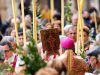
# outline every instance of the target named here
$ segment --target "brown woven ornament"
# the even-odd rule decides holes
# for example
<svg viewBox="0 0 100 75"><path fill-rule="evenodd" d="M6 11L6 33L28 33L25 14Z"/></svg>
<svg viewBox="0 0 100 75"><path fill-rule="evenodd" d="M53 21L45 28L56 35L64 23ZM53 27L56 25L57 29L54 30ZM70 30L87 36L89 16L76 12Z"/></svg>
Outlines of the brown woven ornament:
<svg viewBox="0 0 100 75"><path fill-rule="evenodd" d="M43 51L47 51L47 53L52 54L57 53L59 49L60 41L59 37L59 33L57 29L45 29L47 30L42 30L40 31L41 35L41 39L43 48Z"/></svg>
<svg viewBox="0 0 100 75"><path fill-rule="evenodd" d="M87 72L89 70L88 66L84 60L83 59L79 59L74 56L74 58L72 58L72 61L71 68L67 75L84 75L86 71Z"/></svg>

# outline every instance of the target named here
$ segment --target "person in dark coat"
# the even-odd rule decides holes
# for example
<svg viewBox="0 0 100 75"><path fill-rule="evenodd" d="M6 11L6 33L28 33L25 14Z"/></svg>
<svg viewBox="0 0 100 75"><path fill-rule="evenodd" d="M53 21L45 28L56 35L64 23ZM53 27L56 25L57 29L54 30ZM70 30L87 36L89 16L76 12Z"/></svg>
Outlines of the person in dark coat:
<svg viewBox="0 0 100 75"><path fill-rule="evenodd" d="M89 57L89 62L93 69L93 74L98 75L100 74L100 46L94 46L93 48L88 51L87 50L87 54Z"/></svg>

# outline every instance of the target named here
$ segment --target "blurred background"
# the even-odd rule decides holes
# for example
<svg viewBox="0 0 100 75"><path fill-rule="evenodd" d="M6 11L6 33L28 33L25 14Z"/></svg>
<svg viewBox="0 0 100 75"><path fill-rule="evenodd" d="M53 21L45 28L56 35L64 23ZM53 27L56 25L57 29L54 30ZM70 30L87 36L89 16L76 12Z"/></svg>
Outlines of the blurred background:
<svg viewBox="0 0 100 75"><path fill-rule="evenodd" d="M0 10L1 18L3 23L7 20L13 16L12 11L12 7L11 0L0 0ZM100 0L85 0L84 9L86 10L92 7L92 6L96 8L96 10L100 11ZM59 12L61 12L61 0L54 0L54 5L55 9ZM77 10L77 0L70 0L72 4L71 7L72 9L70 10L74 11ZM50 0L37 0L37 4L40 6L41 6L45 3L48 3L49 7L50 5ZM17 8L17 15L20 15L20 11L19 7L20 3L20 0L16 0ZM33 0L25 0L26 6L28 6L26 7L31 6L31 1ZM65 0L65 4L66 4L68 0ZM39 8L38 6L39 9L38 10L42 8L43 7Z"/></svg>

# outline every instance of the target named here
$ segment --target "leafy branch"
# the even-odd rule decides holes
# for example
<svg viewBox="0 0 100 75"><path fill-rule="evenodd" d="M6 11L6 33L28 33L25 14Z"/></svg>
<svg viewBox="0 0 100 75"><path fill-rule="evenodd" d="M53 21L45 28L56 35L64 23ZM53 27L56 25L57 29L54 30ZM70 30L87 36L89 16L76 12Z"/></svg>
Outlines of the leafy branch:
<svg viewBox="0 0 100 75"><path fill-rule="evenodd" d="M65 7L65 17L68 24L72 23L71 22L71 15L72 17L71 7L72 5L71 0L68 0L64 7Z"/></svg>
<svg viewBox="0 0 100 75"><path fill-rule="evenodd" d="M38 51L36 47L35 48L35 43L33 39L31 39L31 41L29 45L27 46L29 50L28 54L22 56L22 59L25 63L26 68L25 73L27 75L31 75L35 74L35 72L39 70L41 68L46 66L46 64L42 59L38 53Z"/></svg>

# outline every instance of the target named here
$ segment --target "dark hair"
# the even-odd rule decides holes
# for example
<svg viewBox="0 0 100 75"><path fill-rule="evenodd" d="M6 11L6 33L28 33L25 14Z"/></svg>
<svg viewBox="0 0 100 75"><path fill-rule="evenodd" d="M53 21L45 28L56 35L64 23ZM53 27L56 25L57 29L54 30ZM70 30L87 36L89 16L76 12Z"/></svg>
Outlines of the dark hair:
<svg viewBox="0 0 100 75"><path fill-rule="evenodd" d="M19 36L23 36L23 32L19 32L18 35Z"/></svg>
<svg viewBox="0 0 100 75"><path fill-rule="evenodd" d="M0 44L1 46L8 45L9 48L12 49L13 49L11 43L8 41L2 41Z"/></svg>
<svg viewBox="0 0 100 75"><path fill-rule="evenodd" d="M1 41L3 37L2 36L0 33L0 41Z"/></svg>
<svg viewBox="0 0 100 75"><path fill-rule="evenodd" d="M61 20L61 15L58 13L57 15L56 13L53 17L54 20L56 17L57 20Z"/></svg>
<svg viewBox="0 0 100 75"><path fill-rule="evenodd" d="M93 7L89 9L89 13L93 13L95 10L96 14L98 12L96 8L94 7Z"/></svg>
<svg viewBox="0 0 100 75"><path fill-rule="evenodd" d="M85 31L88 36L89 34L89 30L85 29L83 29L84 33Z"/></svg>
<svg viewBox="0 0 100 75"><path fill-rule="evenodd" d="M9 44L8 43L8 41L1 41L0 44L2 46Z"/></svg>
<svg viewBox="0 0 100 75"><path fill-rule="evenodd" d="M18 33L20 33L24 31L22 30L24 29L20 28L18 29Z"/></svg>

